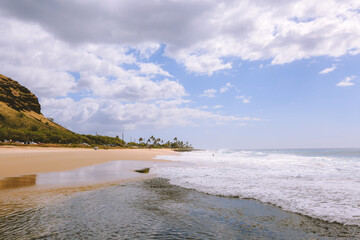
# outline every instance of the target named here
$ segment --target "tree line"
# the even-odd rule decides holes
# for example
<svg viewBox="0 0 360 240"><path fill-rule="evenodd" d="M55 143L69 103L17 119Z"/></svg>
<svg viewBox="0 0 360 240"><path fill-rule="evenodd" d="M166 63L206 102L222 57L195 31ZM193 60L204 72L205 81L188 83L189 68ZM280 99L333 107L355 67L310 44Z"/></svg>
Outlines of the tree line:
<svg viewBox="0 0 360 240"><path fill-rule="evenodd" d="M165 141L159 138L154 138L156 137L152 136L148 138L139 137L138 142L128 142L127 144L131 146L145 147L154 148L192 148L192 145L188 142L184 142L177 139L179 138L175 137L174 137L172 141Z"/></svg>

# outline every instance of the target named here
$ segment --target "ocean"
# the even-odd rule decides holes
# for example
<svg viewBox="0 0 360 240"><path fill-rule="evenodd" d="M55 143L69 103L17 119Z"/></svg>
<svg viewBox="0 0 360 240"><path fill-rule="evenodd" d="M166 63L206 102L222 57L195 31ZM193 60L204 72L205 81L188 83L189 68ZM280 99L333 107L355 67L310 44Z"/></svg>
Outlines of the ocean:
<svg viewBox="0 0 360 240"><path fill-rule="evenodd" d="M343 224L360 226L360 149L315 149L281 150L223 150L213 151L196 151L174 156L162 156L158 157L172 160L182 164L157 168L152 171L159 176L170 180L171 184L213 195L228 197L237 197L243 199L254 199L266 203L274 204L284 210L331 222L337 222Z"/></svg>
<svg viewBox="0 0 360 240"><path fill-rule="evenodd" d="M360 239L359 213L360 195L360 149L278 150L223 150L212 151L194 151L172 156L159 156L158 158L172 160L173 164L154 163L149 171L157 177L130 183L122 183L92 190L73 193L59 200L26 208L17 208L15 201L7 203L15 210L8 214L0 214L0 239ZM114 173L114 165L104 165L99 172L106 175L105 169L110 169ZM0 210L6 208L0 204Z"/></svg>

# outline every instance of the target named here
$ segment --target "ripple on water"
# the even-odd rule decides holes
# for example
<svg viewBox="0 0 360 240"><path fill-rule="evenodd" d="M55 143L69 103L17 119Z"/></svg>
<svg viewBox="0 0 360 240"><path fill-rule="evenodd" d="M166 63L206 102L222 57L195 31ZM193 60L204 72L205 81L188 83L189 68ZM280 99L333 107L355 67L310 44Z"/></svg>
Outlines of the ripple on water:
<svg viewBox="0 0 360 240"><path fill-rule="evenodd" d="M77 193L62 201L25 211L20 211L10 215L0 217L0 239L126 239L312 239L346 239L360 237L360 231L358 227L330 223L283 211L275 206L263 204L253 200L246 200L208 195L169 184L167 180L157 178L141 182L115 186L99 190Z"/></svg>

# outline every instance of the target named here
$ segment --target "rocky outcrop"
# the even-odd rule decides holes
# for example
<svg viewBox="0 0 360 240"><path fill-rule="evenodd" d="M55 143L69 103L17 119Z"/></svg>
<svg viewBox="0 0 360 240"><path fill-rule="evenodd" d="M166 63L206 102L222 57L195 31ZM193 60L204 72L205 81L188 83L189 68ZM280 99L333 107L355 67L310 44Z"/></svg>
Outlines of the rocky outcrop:
<svg viewBox="0 0 360 240"><path fill-rule="evenodd" d="M37 113L41 114L41 108L38 99L34 94L30 92L30 90L23 86L18 83L18 82L0 74L0 101L6 103L10 107L18 111L33 111Z"/></svg>

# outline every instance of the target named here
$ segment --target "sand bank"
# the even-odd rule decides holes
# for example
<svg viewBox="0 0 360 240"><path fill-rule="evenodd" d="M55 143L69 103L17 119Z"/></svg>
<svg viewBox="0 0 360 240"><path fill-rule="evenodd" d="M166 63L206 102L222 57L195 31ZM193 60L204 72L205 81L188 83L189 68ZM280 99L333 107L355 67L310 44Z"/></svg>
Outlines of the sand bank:
<svg viewBox="0 0 360 240"><path fill-rule="evenodd" d="M172 150L166 149L114 149L106 150L80 149L58 148L46 148L6 147L0 147L0 178L10 177L47 172L55 172L66 171L78 168L119 160L131 160L154 161L154 157L158 155L167 155L176 154Z"/></svg>

